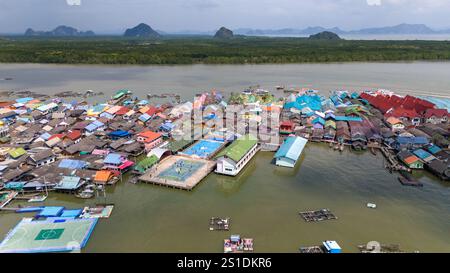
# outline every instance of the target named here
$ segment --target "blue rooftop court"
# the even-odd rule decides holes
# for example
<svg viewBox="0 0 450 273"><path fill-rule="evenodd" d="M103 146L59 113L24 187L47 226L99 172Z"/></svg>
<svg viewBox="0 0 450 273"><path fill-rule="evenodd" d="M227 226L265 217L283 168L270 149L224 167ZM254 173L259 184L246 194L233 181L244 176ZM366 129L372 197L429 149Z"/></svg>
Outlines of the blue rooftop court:
<svg viewBox="0 0 450 273"><path fill-rule="evenodd" d="M0 244L0 253L31 253L54 252L67 252L76 250L80 250L85 247L94 229L98 219L60 219L34 220L31 218L23 218L17 225L6 237Z"/></svg>
<svg viewBox="0 0 450 273"><path fill-rule="evenodd" d="M202 139L197 142L180 153L181 154L192 156L197 156L201 158L209 158L217 152L224 144L224 143L219 141L209 140Z"/></svg>

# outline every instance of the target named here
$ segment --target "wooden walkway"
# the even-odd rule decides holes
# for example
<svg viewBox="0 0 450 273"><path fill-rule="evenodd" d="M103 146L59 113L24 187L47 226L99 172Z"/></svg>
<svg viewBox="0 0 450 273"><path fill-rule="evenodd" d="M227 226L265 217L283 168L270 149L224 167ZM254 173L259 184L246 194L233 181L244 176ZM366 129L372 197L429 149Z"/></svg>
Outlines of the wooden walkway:
<svg viewBox="0 0 450 273"><path fill-rule="evenodd" d="M163 186L180 189L187 190L191 190L204 178L211 172L212 172L216 165L216 162L202 159L194 159L190 157L182 156L169 156L163 160L158 164L149 170L143 175L137 179L141 182ZM174 168L173 167L178 160L184 160L189 161L200 162L204 164L184 181L178 181L174 180L166 179L159 177L160 174L170 168Z"/></svg>

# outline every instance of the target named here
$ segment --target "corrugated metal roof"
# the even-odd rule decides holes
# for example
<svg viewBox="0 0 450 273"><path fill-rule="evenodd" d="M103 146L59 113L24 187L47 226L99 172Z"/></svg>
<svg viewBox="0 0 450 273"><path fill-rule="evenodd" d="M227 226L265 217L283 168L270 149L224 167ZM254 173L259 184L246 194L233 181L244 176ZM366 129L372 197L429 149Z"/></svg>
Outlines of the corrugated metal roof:
<svg viewBox="0 0 450 273"><path fill-rule="evenodd" d="M274 158L278 158L285 157L293 160L297 160L301 154L308 141L307 139L300 137L288 137L281 146L275 155Z"/></svg>

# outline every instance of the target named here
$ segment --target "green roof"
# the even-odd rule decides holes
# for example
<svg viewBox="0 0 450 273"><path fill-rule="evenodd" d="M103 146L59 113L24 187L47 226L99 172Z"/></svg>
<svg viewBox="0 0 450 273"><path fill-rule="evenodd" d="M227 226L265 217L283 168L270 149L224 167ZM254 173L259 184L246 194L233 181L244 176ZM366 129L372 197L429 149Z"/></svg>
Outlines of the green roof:
<svg viewBox="0 0 450 273"><path fill-rule="evenodd" d="M140 172L145 172L148 168L152 166L158 162L158 158L156 155L152 155L152 156L146 158L138 162L139 163L135 166L135 170L139 171Z"/></svg>
<svg viewBox="0 0 450 273"><path fill-rule="evenodd" d="M113 99L117 99L120 98L125 95L129 93L129 90L125 89L123 89L118 91L117 91L115 95L114 94Z"/></svg>
<svg viewBox="0 0 450 273"><path fill-rule="evenodd" d="M246 135L236 140L229 146L224 149L218 154L217 154L215 158L217 159L217 158L225 156L231 159L236 162L239 162L252 147L257 144L257 140L253 137L249 135Z"/></svg>
<svg viewBox="0 0 450 273"><path fill-rule="evenodd" d="M9 153L10 156L15 159L16 158L18 158L27 153L26 152L23 148L15 148L17 149L10 150Z"/></svg>

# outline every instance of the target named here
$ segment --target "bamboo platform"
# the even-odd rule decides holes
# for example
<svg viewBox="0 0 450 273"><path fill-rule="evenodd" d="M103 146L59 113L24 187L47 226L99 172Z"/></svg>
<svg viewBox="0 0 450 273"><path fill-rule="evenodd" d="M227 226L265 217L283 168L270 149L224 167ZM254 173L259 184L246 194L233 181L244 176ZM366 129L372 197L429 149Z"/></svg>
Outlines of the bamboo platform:
<svg viewBox="0 0 450 273"><path fill-rule="evenodd" d="M334 220L338 218L328 209L320 209L322 210L313 211L309 211L301 212L299 213L302 218L307 222L318 222L326 220Z"/></svg>
<svg viewBox="0 0 450 273"><path fill-rule="evenodd" d="M325 253L325 252L322 247L318 246L312 246L308 247L302 247L299 249L300 253Z"/></svg>

